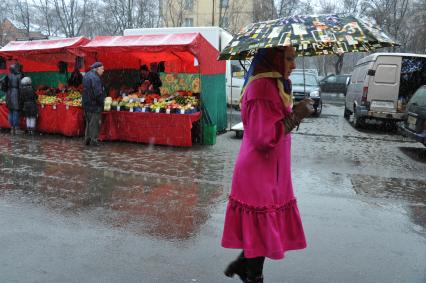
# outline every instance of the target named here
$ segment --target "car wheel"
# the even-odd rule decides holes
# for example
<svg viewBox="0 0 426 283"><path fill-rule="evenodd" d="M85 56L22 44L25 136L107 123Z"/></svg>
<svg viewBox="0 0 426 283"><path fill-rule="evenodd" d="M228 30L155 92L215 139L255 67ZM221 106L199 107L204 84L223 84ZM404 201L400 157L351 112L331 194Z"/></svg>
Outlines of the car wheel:
<svg viewBox="0 0 426 283"><path fill-rule="evenodd" d="M316 109L315 110L314 114L315 116L319 117L322 111L323 105L322 101L321 99Z"/></svg>
<svg viewBox="0 0 426 283"><path fill-rule="evenodd" d="M362 128L364 126L365 122L365 118L359 117L357 113L355 112L354 111L353 118L353 123L356 129L357 128Z"/></svg>
<svg viewBox="0 0 426 283"><path fill-rule="evenodd" d="M345 105L344 114L344 118L348 120L350 118L351 112L351 111L346 108L346 107Z"/></svg>
<svg viewBox="0 0 426 283"><path fill-rule="evenodd" d="M397 132L398 128L397 123L394 121L386 121L384 125L385 130L388 131L393 132Z"/></svg>
<svg viewBox="0 0 426 283"><path fill-rule="evenodd" d="M240 139L244 137L243 136L244 132L242 131L236 131L236 138Z"/></svg>

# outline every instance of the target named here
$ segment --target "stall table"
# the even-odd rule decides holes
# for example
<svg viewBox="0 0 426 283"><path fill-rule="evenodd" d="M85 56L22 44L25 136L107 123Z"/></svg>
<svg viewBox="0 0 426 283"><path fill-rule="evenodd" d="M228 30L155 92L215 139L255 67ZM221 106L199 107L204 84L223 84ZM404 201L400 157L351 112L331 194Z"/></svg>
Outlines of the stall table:
<svg viewBox="0 0 426 283"><path fill-rule="evenodd" d="M201 116L200 112L189 114L175 114L153 113L118 111L102 112L102 123L100 131L99 140L104 141L112 141L116 140L175 146L192 146L192 141L191 131L193 122L199 120Z"/></svg>
<svg viewBox="0 0 426 283"><path fill-rule="evenodd" d="M44 106L38 105L39 114L36 125L39 132L54 134L61 134L67 136L82 136L84 133L84 119L83 110L79 107L68 106L61 104L56 105L46 105ZM10 128L8 120L8 110L6 104L0 104L0 128ZM20 125L24 130L25 124L22 119Z"/></svg>
<svg viewBox="0 0 426 283"><path fill-rule="evenodd" d="M5 103L1 103L0 106L0 128L10 128L10 126L8 118L9 111Z"/></svg>
<svg viewBox="0 0 426 283"><path fill-rule="evenodd" d="M82 136L84 133L84 116L82 108L73 106L68 106L61 104L56 105L46 105L43 107L39 106L39 116L37 120L37 128L40 132L56 134L61 134L67 136Z"/></svg>

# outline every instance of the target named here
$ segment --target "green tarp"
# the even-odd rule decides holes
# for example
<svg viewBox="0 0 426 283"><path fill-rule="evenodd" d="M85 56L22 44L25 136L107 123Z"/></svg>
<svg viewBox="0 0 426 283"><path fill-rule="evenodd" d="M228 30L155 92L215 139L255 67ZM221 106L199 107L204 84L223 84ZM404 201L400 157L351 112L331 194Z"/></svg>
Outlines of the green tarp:
<svg viewBox="0 0 426 283"><path fill-rule="evenodd" d="M217 127L217 131L221 132L225 130L227 126L227 108L226 104L225 79L225 74L218 74L216 75L201 75L201 95L202 103L209 113L213 123L215 123Z"/></svg>

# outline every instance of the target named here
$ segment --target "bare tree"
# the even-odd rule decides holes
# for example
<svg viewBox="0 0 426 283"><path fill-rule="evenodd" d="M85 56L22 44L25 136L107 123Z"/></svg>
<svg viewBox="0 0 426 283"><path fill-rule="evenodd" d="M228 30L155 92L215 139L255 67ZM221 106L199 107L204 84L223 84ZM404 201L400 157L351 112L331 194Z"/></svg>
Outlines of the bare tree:
<svg viewBox="0 0 426 283"><path fill-rule="evenodd" d="M167 27L177 27L182 26L184 22L185 6L185 0L162 0L160 11L160 15L164 21L164 25Z"/></svg>
<svg viewBox="0 0 426 283"><path fill-rule="evenodd" d="M407 37L406 41L407 45L406 44L407 49L413 52L420 53L426 53L426 0L418 0L413 2L413 11L410 13L408 13L409 19L407 22Z"/></svg>
<svg viewBox="0 0 426 283"><path fill-rule="evenodd" d="M10 10L9 11L10 3L8 3L8 0L6 0L1 2L0 3L0 47L5 45L7 43L6 40L7 31L5 29L4 24L6 19L8 18Z"/></svg>
<svg viewBox="0 0 426 283"><path fill-rule="evenodd" d="M277 16L280 17L287 17L293 15L298 7L301 3L300 0L280 0L276 2L277 12Z"/></svg>
<svg viewBox="0 0 426 283"><path fill-rule="evenodd" d="M41 29L47 36L56 35L60 27L59 26L57 21L55 21L55 9L51 0L33 0L33 5L35 14L34 15L34 21L39 25Z"/></svg>
<svg viewBox="0 0 426 283"><path fill-rule="evenodd" d="M19 20L20 22L23 26L26 31L26 34L29 39L30 35L30 8L27 0L18 0L16 3L16 16Z"/></svg>
<svg viewBox="0 0 426 283"><path fill-rule="evenodd" d="M253 21L256 22L269 20L276 19L277 17L277 12L273 0L254 0L253 5Z"/></svg>
<svg viewBox="0 0 426 283"><path fill-rule="evenodd" d="M80 35L81 30L86 20L87 12L87 5L89 0L53 0L57 18L59 19L60 25L62 30L67 37L74 37Z"/></svg>

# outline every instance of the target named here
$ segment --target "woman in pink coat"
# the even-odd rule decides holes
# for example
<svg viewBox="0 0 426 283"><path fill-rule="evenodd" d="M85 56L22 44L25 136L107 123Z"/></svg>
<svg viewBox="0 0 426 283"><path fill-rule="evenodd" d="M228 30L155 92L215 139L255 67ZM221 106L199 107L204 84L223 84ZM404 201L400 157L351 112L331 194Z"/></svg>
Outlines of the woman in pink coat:
<svg viewBox="0 0 426 283"><path fill-rule="evenodd" d="M229 265L225 271L225 276L232 277L236 273L243 282L263 282L263 265L265 257L273 259L283 259L285 251L306 248L306 243L303 228L293 190L291 176L291 136L290 131L300 123L302 119L313 113L312 100L306 99L301 102L292 110L291 83L288 78L295 67L295 52L293 48L287 47L260 49L253 60L247 75L241 103L241 114L245 132L233 174L232 188L227 207L222 242L223 247L243 250L239 257Z"/></svg>

